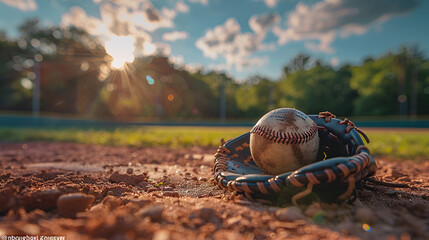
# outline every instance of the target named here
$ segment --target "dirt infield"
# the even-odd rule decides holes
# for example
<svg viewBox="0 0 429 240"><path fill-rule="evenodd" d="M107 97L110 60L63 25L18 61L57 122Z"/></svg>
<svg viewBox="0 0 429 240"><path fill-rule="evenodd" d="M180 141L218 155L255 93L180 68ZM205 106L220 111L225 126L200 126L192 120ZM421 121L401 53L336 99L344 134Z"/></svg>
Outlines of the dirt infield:
<svg viewBox="0 0 429 240"><path fill-rule="evenodd" d="M177 149L157 147L147 148L115 147L69 143L2 143L0 147L0 236L17 236L64 236L69 239L298 239L429 239L429 161L421 163L390 161L386 159L376 159L379 167L376 177L381 180L408 184L410 188L397 188L376 186L371 190L358 191L358 199L352 203L329 204L317 203L299 208L292 206L285 207L261 205L220 189L213 184L211 170L216 149L196 147L187 149Z"/></svg>

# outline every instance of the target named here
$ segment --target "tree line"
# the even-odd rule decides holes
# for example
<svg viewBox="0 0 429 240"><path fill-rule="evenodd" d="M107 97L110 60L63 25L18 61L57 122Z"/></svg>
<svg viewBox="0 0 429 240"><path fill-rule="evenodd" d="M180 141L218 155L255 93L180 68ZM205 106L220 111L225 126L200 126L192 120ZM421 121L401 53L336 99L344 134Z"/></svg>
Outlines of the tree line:
<svg viewBox="0 0 429 240"><path fill-rule="evenodd" d="M310 114L326 111L330 111L340 116L429 115L429 61L417 46L405 46L377 57L365 59L362 63L354 65L346 65L336 68L306 54L300 54L284 65L282 77L274 80L258 76L252 77L243 82L237 82L226 74L210 71L189 72L184 68L171 64L166 56L138 57L123 70L111 69L109 65L111 59L98 39L78 28L41 27L37 19L29 19L19 28L20 34L19 39L9 39L6 34L0 32L0 110L31 111L35 108L34 101L35 88L40 86L39 104L41 112L68 113L86 117L107 117L121 119L170 119L192 119L196 120L217 119L223 115L229 118L258 118L268 111L281 107L294 107Z"/></svg>

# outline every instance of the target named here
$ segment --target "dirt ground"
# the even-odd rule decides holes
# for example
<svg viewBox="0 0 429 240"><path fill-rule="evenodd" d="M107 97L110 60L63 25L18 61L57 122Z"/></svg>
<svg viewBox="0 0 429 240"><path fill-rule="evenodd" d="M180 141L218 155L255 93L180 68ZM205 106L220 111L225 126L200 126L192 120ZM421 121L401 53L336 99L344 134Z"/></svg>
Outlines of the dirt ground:
<svg viewBox="0 0 429 240"><path fill-rule="evenodd" d="M429 239L429 161L419 163L390 161L386 159L376 159L379 167L376 178L390 182L407 183L410 188L397 188L376 186L371 190L360 190L358 199L352 203L331 204L317 203L299 208L293 206L285 207L269 206L251 202L218 188L211 180L215 148L192 148L188 149L115 147L69 143L37 143L0 143L0 233L2 240L6 240L8 236L26 236L30 237L43 236L64 236L68 239L154 239L158 240L175 239Z"/></svg>

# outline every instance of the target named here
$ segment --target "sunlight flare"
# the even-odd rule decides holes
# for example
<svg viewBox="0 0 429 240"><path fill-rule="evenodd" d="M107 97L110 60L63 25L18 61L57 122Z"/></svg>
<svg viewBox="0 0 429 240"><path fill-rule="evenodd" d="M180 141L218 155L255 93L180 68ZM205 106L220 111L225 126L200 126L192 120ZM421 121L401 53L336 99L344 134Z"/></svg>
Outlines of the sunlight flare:
<svg viewBox="0 0 429 240"><path fill-rule="evenodd" d="M125 63L130 63L134 61L134 38L130 36L123 36L121 37L117 36L112 38L104 44L107 52L113 59L111 66L116 69L119 69L123 67Z"/></svg>

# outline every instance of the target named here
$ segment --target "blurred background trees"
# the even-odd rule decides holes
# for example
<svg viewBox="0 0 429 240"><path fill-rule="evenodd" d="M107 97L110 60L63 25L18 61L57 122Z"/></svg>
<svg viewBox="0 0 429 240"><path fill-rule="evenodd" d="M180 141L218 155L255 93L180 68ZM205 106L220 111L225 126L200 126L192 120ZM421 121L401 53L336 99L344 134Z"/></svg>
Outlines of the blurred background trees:
<svg viewBox="0 0 429 240"><path fill-rule="evenodd" d="M0 33L0 110L17 111L30 111L34 108L33 101L36 84L40 82L40 111L44 112L73 114L82 117L105 117L130 120L137 119L199 120L216 119L220 117L254 119L275 108L284 107L294 107L312 115L321 111L330 111L340 116L359 115L363 116L410 115L429 115L429 61L419 50L417 46L405 46L394 52L389 52L381 56L367 59L357 65L346 65L336 68L306 54L299 54L283 67L283 76L279 79L268 79L262 76L254 76L240 83L223 73L201 71L191 72L170 64L168 57L162 56L141 57L136 59L123 70L111 69L109 64L112 60L99 40L78 28L42 27L37 19L29 19L20 28L20 35L18 39L9 39L4 33Z"/></svg>
<svg viewBox="0 0 429 240"><path fill-rule="evenodd" d="M345 66L337 70L328 65L324 65L321 61L315 61L313 66L296 68L292 73L289 73L291 67L285 66L285 76L277 83L278 87L278 106L292 106L309 113L317 113L321 111L330 111L342 116L351 114L353 110L353 101L357 96L356 91L350 87L350 80L352 76L350 66ZM295 59L290 63L294 64ZM302 58L299 54L297 57Z"/></svg>

